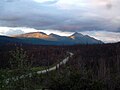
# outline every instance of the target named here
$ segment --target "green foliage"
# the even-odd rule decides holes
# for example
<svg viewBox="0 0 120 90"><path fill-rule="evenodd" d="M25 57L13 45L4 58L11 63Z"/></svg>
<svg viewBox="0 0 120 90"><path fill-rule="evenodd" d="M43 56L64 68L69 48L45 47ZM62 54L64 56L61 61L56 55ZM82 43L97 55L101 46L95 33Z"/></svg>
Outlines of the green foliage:
<svg viewBox="0 0 120 90"><path fill-rule="evenodd" d="M25 51L21 48L19 48L17 47L15 51L11 51L10 54L11 58L10 56L10 61L11 69L22 69L26 70L24 69L29 68L30 62L29 64L30 60L28 63L28 60L26 59L28 59Z"/></svg>
<svg viewBox="0 0 120 90"><path fill-rule="evenodd" d="M8 71L4 70L1 69L0 72L0 90L6 90L6 86L7 86L5 82L6 77L7 79L8 74L6 72Z"/></svg>
<svg viewBox="0 0 120 90"><path fill-rule="evenodd" d="M1 85L1 88L8 88L6 89L5 90L9 89L7 90L15 90L19 88L19 90L33 90L32 87L31 83L29 83L31 79L30 77L33 77L29 75L31 72L31 65L30 60L28 63L28 60L26 52L21 48L19 48L17 47L15 51L11 51L10 54L11 58L10 59L10 69L5 71L6 70L1 70L0 74L1 73L2 73L0 77L1 81L0 79L1 83L0 81ZM3 72L4 71L6 72ZM29 76L26 76L27 75Z"/></svg>
<svg viewBox="0 0 120 90"><path fill-rule="evenodd" d="M119 50L120 45L119 43L117 47L116 44L106 44L104 45L83 45L69 46L65 46L63 50L61 47L57 48L52 46L49 46L52 48L41 47L41 45L38 49L38 46L32 47L30 45L29 49L28 46L26 47L27 53L23 49L19 48L18 48L14 51L10 52L11 59L10 60L10 70L1 69L0 72L0 90L38 90L42 88L49 88L53 90L120 90L120 48ZM42 69L46 68L48 65L48 59L49 61L50 65L55 64L57 59L58 60L65 57L64 53L62 53L66 51L70 51L74 53L74 55L69 61L66 65L62 65L60 68L55 71L50 72L45 74L37 75L37 73L33 75L30 77L21 78L20 79L21 75L25 75L31 73L31 70L35 72ZM32 66L36 66L31 68L31 64L32 63L28 62L28 58L30 59L27 55L28 52L30 55L34 53L34 62L37 62ZM5 81L7 79L10 78L10 82L6 85ZM16 81L11 77L15 77L17 76L20 78ZM7 55L8 54L4 53L3 56ZM37 67L39 66L44 66L42 67ZM3 54L0 54L1 57L2 55Z"/></svg>
<svg viewBox="0 0 120 90"><path fill-rule="evenodd" d="M70 68L70 70L66 69L68 70L64 70L64 72L54 75L50 80L49 84L49 88L51 88L53 90L102 90L102 89L104 86L103 82L100 80L94 79L90 77L92 77L92 73L91 73L88 71L82 72L78 70L75 70L75 71Z"/></svg>

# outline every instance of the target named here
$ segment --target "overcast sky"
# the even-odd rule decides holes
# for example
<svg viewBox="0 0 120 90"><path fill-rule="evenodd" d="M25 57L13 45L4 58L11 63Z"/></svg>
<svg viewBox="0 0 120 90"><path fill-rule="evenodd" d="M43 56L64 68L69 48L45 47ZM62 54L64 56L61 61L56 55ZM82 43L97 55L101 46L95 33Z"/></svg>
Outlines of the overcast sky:
<svg viewBox="0 0 120 90"><path fill-rule="evenodd" d="M120 41L120 4L120 0L0 0L0 34L3 35L8 35L19 34L27 32L36 31L38 30L43 31L47 33L54 32L58 34L64 35L68 35L74 32L80 32L84 34L89 34L89 35L106 42L115 42Z"/></svg>

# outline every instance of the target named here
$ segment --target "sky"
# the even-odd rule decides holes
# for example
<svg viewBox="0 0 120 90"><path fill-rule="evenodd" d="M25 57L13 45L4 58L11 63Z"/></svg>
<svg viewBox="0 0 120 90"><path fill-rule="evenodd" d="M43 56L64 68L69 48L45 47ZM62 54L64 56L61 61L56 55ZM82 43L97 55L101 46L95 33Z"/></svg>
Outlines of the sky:
<svg viewBox="0 0 120 90"><path fill-rule="evenodd" d="M116 42L120 41L120 4L119 6L120 0L0 0L0 35L12 35L19 34L36 31L41 31L47 33L47 34L52 33L58 34L63 36L67 36L72 34L74 32L79 32L83 34L87 34L97 39L101 40L105 42Z"/></svg>

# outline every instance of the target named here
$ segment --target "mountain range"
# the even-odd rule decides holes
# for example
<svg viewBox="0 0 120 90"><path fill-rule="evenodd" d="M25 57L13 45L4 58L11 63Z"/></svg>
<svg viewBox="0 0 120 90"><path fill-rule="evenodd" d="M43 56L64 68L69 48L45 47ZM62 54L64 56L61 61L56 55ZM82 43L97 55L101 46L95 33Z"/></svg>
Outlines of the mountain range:
<svg viewBox="0 0 120 90"><path fill-rule="evenodd" d="M63 36L57 35L52 33L48 35L46 33L40 32L30 32L32 33L28 33L17 35L6 37L8 36L0 36L0 41L1 45L4 44L12 43L16 43L21 44L19 43L26 44L30 44L45 45L68 45L83 44L102 44L103 42L87 35L84 35L80 33L75 32L75 33L69 36Z"/></svg>

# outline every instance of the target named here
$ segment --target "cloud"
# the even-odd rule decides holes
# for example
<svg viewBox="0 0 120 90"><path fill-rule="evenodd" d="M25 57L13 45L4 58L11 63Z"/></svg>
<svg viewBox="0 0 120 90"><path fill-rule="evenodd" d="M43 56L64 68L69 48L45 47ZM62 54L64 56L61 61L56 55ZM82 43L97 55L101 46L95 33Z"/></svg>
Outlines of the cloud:
<svg viewBox="0 0 120 90"><path fill-rule="evenodd" d="M5 35L8 36L15 35L19 34L17 35L31 32L43 32L49 35L50 34L52 33L57 34L63 36L68 36L72 34L74 32L69 32L63 31L65 32L58 30L53 30L47 29L49 30L45 29L47 30L37 30L33 28L29 28L23 27L22 28L20 27L14 28L16 27L0 27L0 35Z"/></svg>
<svg viewBox="0 0 120 90"><path fill-rule="evenodd" d="M120 4L119 6L120 0L0 0L0 34L3 35L8 35L24 33L36 31L43 31L49 34L49 33L54 32L63 35L68 35L74 32L83 32L88 34L98 39L102 40L106 42L113 42L120 41L120 15Z"/></svg>
<svg viewBox="0 0 120 90"><path fill-rule="evenodd" d="M120 32L120 13L119 11L120 7L119 5L120 1L118 0L0 0L0 12L1 10L0 17L0 26L3 27L27 27L34 28L40 30L48 29L66 31L70 32L75 31L90 31L94 30L99 31L103 30L108 31L116 32Z"/></svg>
<svg viewBox="0 0 120 90"><path fill-rule="evenodd" d="M106 43L119 42L120 42L120 33L113 32L103 31L84 31L86 32L81 32L81 33L89 35L97 39L104 41Z"/></svg>
<svg viewBox="0 0 120 90"><path fill-rule="evenodd" d="M39 3L46 4L53 4L58 2L58 0L33 0Z"/></svg>
<svg viewBox="0 0 120 90"><path fill-rule="evenodd" d="M11 30L9 30L4 34L8 35L12 35L23 34L25 32L19 29L15 30L9 29Z"/></svg>
<svg viewBox="0 0 120 90"><path fill-rule="evenodd" d="M18 28L6 27L0 27L0 35L8 35L6 36L13 35L21 34L25 33L23 29L22 31L22 28Z"/></svg>

